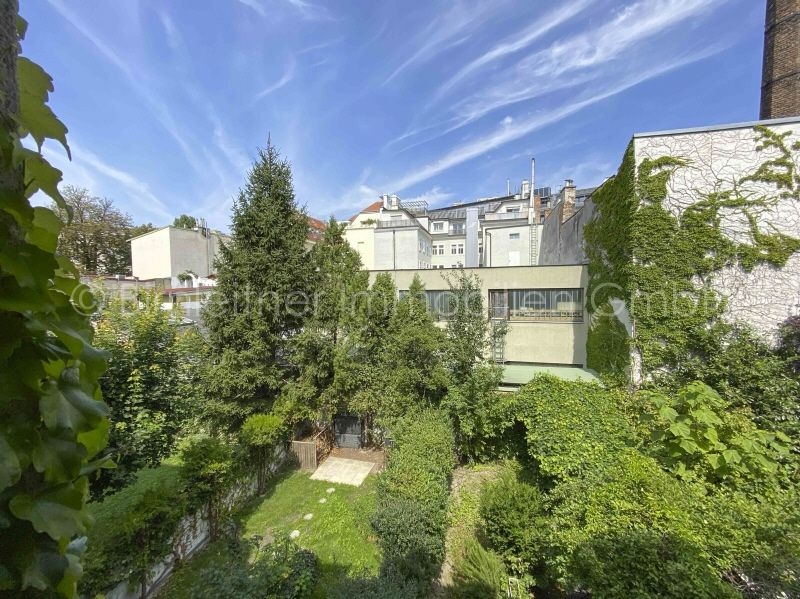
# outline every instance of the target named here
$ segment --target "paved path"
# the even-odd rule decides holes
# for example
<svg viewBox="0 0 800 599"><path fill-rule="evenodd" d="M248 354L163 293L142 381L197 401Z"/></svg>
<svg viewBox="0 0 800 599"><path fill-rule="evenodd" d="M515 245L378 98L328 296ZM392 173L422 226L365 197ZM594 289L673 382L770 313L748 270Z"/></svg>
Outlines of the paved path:
<svg viewBox="0 0 800 599"><path fill-rule="evenodd" d="M320 465L311 477L312 480L321 480L336 483L356 486L360 486L375 465L373 463L363 461L330 456Z"/></svg>

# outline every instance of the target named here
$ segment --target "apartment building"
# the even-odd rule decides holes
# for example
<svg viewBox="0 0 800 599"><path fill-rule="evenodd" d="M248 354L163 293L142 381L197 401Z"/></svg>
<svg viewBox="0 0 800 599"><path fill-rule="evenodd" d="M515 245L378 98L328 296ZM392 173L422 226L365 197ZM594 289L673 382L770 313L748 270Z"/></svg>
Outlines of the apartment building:
<svg viewBox="0 0 800 599"><path fill-rule="evenodd" d="M594 188L577 189L570 179L557 194L553 194L550 187L532 189L529 180L523 180L519 192L438 208L429 208L425 202L404 202L396 195L386 195L349 219L345 233L348 242L359 252L365 270L394 270L534 266L539 264L543 224L555 206L573 214L590 195Z"/></svg>

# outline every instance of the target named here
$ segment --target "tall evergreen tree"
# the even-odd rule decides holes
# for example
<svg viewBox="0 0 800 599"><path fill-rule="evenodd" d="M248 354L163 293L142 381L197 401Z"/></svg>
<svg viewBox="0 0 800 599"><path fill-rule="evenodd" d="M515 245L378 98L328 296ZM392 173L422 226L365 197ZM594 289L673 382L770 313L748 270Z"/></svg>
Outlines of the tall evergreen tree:
<svg viewBox="0 0 800 599"><path fill-rule="evenodd" d="M214 419L225 428L237 428L250 413L269 410L284 383L289 343L301 329L307 310L311 279L311 265L304 247L308 229L307 216L296 204L290 165L269 142L267 148L259 150L259 156L248 175L248 181L234 202L230 242L221 248L217 266L217 285L203 312L215 360L209 383Z"/></svg>
<svg viewBox="0 0 800 599"><path fill-rule="evenodd" d="M368 290L368 272L361 269L360 257L344 238L344 227L331 218L322 237L310 252L310 260L313 270L311 277L313 288L313 312L305 322L303 331L294 339L292 361L300 372L298 378L288 385L281 404L281 410L285 416L294 419L316 417L321 414L331 416L343 407L344 398L334 385L336 357L347 338L348 332L358 319L359 308Z"/></svg>

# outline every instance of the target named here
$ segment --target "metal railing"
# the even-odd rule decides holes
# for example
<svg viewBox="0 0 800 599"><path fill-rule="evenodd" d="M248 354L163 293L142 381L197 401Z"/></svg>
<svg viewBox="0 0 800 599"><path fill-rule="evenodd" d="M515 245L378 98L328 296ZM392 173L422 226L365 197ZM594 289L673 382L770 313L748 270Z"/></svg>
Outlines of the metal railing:
<svg viewBox="0 0 800 599"><path fill-rule="evenodd" d="M528 215L528 209L526 208L519 211L514 212L494 213L488 213L484 215L485 221L500 221L520 219L527 219Z"/></svg>
<svg viewBox="0 0 800 599"><path fill-rule="evenodd" d="M377 221L377 228L394 228L411 227L415 227L420 226L418 221L410 219L396 219L385 220L381 220Z"/></svg>

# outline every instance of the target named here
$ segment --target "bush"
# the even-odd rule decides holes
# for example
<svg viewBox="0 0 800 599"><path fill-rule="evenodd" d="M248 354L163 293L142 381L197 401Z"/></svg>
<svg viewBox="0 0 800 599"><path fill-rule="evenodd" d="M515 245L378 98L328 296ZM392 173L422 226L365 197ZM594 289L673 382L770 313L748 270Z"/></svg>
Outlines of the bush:
<svg viewBox="0 0 800 599"><path fill-rule="evenodd" d="M418 582L421 588L427 585L434 576L438 574L444 554L444 537L446 530L445 514L440 510L430 506L426 506L405 498L380 499L371 523L383 552L382 574Z"/></svg>
<svg viewBox="0 0 800 599"><path fill-rule="evenodd" d="M446 510L450 475L455 463L453 433L447 413L435 410L426 410L410 414L396 422L393 428L395 447L390 450L386 469L379 478L377 507L372 522L384 555L381 577L414 582L419 594L424 594L432 579L438 572L444 553L444 537L447 525Z"/></svg>
<svg viewBox="0 0 800 599"><path fill-rule="evenodd" d="M239 541L234 543L219 567L202 569L191 584L187 595L197 599L217 599L221 597L235 597L239 599L262 599L266 597L277 599L301 599L311 596L319 578L319 567L317 558L310 551L302 549L287 539L277 539L267 546L259 548L260 539L255 538L249 541Z"/></svg>
<svg viewBox="0 0 800 599"><path fill-rule="evenodd" d="M480 499L480 515L485 523L484 536L491 546L503 556L512 567L514 573L522 577L531 569L539 569L543 550L543 538L546 531L547 523L544 511L544 500L542 492L535 486L518 480L519 470L507 466L499 478L484 486Z"/></svg>
<svg viewBox="0 0 800 599"><path fill-rule="evenodd" d="M242 457L239 448L230 445L216 438L208 436L193 436L183 441L179 449L180 467L180 476L188 492L191 507L199 507L207 505L212 540L218 536L218 528L223 512L222 500L230 490L232 484L241 473Z"/></svg>
<svg viewBox="0 0 800 599"><path fill-rule="evenodd" d="M449 596L455 599L505 599L508 576L501 560L496 554L483 548L478 541L473 538L467 542L463 558L455 563L454 567L453 578L454 583L449 592Z"/></svg>
<svg viewBox="0 0 800 599"><path fill-rule="evenodd" d="M621 453L614 462L598 468L581 478L574 478L559 485L548 498L552 515L545 544L549 576L572 589L587 589L598 597L731 597L731 588L721 582L720 573L708 556L703 532L698 525L706 500L705 489L700 485L680 482L662 470L656 461L629 448Z"/></svg>
<svg viewBox="0 0 800 599"><path fill-rule="evenodd" d="M594 383L565 381L549 375L539 375L520 390L518 411L527 428L528 453L538 467L539 474L547 479L555 480L580 474L615 456L633 441L633 432L623 410L628 401L625 392L616 390L608 390Z"/></svg>
<svg viewBox="0 0 800 599"><path fill-rule="evenodd" d="M175 464L165 464L156 468L140 470L136 475L133 483L99 502L89 504L89 510L96 522L90 530L84 564L84 574L80 585L83 595L92 596L108 590L123 581L128 580L134 584L140 583L150 567L171 553L173 539L179 522L187 508L187 502Z"/></svg>
<svg viewBox="0 0 800 599"><path fill-rule="evenodd" d="M736 483L740 479L765 479L775 475L779 460L788 456L789 450L786 444L790 441L786 435L759 430L742 411L731 411L728 403L715 390L696 380L671 396L655 393L643 393L641 398L653 404L652 441L650 452L679 477L688 479L698 477L714 484L723 482Z"/></svg>
<svg viewBox="0 0 800 599"><path fill-rule="evenodd" d="M284 419L280 416L273 414L254 414L247 418L242 427L240 434L243 443L250 448L251 454L257 465L257 483L258 493L265 492L267 471L271 454L280 442L287 438L288 432Z"/></svg>

